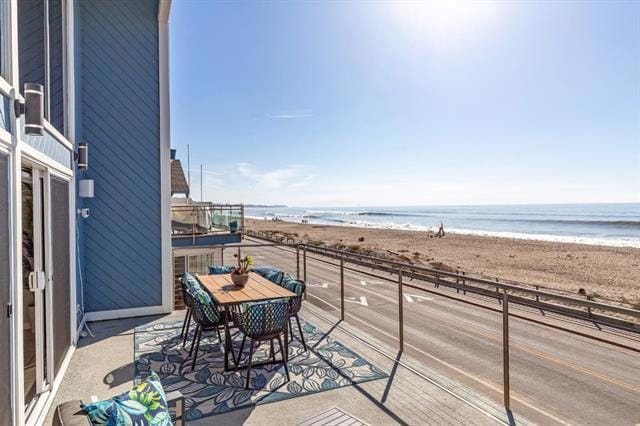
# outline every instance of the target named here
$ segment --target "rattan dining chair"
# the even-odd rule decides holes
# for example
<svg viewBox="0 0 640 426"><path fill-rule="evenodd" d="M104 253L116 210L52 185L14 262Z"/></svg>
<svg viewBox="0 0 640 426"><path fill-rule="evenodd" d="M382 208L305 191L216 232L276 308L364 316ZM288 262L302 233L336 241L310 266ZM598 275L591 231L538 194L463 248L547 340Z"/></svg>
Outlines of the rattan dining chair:
<svg viewBox="0 0 640 426"><path fill-rule="evenodd" d="M200 288L200 285L194 277L189 273L185 273L179 280L181 287L184 304L187 308L180 336L183 340L182 348L185 347L190 328L192 316L192 309L194 302L190 289Z"/></svg>
<svg viewBox="0 0 640 426"><path fill-rule="evenodd" d="M246 384L244 388L249 389L253 356L255 351L259 346L261 342L269 341L272 361L272 364L283 362L287 379L288 382L290 378L287 362L288 360L288 346L287 342L288 336L287 324L289 316L289 304L284 300L275 300L263 302L253 303L241 306L239 310L241 312L235 314L236 323L240 330L244 334L236 366L238 369L247 337L250 341L250 349L247 368ZM274 347L274 340L277 340L281 355L281 360L277 362ZM284 346L282 340L280 335L284 335Z"/></svg>
<svg viewBox="0 0 640 426"><path fill-rule="evenodd" d="M281 283L281 286L297 295L288 299L289 311L289 316L288 323L290 334L290 340L294 338L293 328L290 319L295 318L298 327L300 339L306 352L307 348L300 320L298 314L301 308L306 289L306 285L304 281L294 279L287 274L284 277Z"/></svg>
<svg viewBox="0 0 640 426"><path fill-rule="evenodd" d="M198 289L193 296L194 303L192 308L193 318L197 325L192 344L189 353L190 358L193 354L192 365L192 371L194 370L197 360L202 333L215 330L221 344L223 344L222 337L220 333L220 327L224 327L224 317L213 302L208 294L202 289ZM232 353L233 358L235 358Z"/></svg>

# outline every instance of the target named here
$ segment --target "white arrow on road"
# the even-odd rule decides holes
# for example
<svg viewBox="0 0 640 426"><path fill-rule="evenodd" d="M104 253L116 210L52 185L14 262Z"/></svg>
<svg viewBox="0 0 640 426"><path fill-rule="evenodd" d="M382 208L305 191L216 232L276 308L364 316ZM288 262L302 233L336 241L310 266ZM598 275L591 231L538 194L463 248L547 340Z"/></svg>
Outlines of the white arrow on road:
<svg viewBox="0 0 640 426"><path fill-rule="evenodd" d="M367 300L366 297L362 296L360 297L359 298L359 300L357 300L358 298L354 297L349 297L345 298L345 301L348 302L360 304L364 306L368 306Z"/></svg>
<svg viewBox="0 0 640 426"><path fill-rule="evenodd" d="M383 284L383 282L377 281L372 281L360 280L360 284L363 286L371 285L376 284Z"/></svg>
<svg viewBox="0 0 640 426"><path fill-rule="evenodd" d="M410 303L412 303L416 301L418 302L428 300L433 300L433 298L429 297L416 295L412 294L404 294L405 299Z"/></svg>
<svg viewBox="0 0 640 426"><path fill-rule="evenodd" d="M327 283L321 283L319 284L307 284L308 287L315 287L328 288L329 284Z"/></svg>

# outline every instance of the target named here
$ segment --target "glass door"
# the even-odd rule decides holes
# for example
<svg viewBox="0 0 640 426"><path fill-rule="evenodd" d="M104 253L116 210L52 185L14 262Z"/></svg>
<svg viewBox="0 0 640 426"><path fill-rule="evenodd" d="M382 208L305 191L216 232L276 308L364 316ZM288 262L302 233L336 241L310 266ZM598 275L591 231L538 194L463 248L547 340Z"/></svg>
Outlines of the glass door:
<svg viewBox="0 0 640 426"><path fill-rule="evenodd" d="M48 260L50 256L49 243L49 208L50 198L49 194L50 180L49 174L45 169L25 168L22 172L22 226L23 248L23 339L24 375L24 401L28 417L40 395L49 389L50 379L50 318L50 304L48 291L51 273Z"/></svg>

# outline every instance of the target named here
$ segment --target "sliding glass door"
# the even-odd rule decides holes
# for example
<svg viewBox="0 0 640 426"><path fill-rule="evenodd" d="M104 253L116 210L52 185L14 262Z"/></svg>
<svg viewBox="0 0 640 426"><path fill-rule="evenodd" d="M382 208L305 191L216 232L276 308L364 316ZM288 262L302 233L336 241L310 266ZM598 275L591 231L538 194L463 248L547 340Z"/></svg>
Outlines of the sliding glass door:
<svg viewBox="0 0 640 426"><path fill-rule="evenodd" d="M22 224L23 250L23 282L22 293L23 315L23 331L22 348L24 363L24 400L27 416L33 408L38 396L49 389L52 377L51 306L50 282L51 276L50 199L50 174L46 169L26 168L22 172Z"/></svg>
<svg viewBox="0 0 640 426"><path fill-rule="evenodd" d="M8 156L0 152L0 207L0 242L0 307L8 307L11 301L10 270L10 258L9 254L11 249L9 234L10 227L9 220L9 167ZM12 400L11 379L12 375L11 348L11 321L9 316L0 311L0 419L11 425L12 415Z"/></svg>
<svg viewBox="0 0 640 426"><path fill-rule="evenodd" d="M23 324L22 351L24 359L23 375L25 412L28 419L30 414L39 410L37 406L41 395L50 389L56 374L60 371L62 363L71 344L70 257L70 216L69 179L55 176L46 168L33 165L22 169L22 225L23 283L22 290Z"/></svg>

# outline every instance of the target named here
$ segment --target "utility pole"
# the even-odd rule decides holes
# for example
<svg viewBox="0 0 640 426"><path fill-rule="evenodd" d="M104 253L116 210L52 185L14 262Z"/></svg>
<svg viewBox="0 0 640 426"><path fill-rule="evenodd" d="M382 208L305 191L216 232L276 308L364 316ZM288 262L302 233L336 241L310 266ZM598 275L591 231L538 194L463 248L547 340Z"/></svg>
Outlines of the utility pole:
<svg viewBox="0 0 640 426"><path fill-rule="evenodd" d="M201 180L200 184L201 183L201 196L200 198L202 203L203 199L203 166L201 163L200 168Z"/></svg>
<svg viewBox="0 0 640 426"><path fill-rule="evenodd" d="M187 175L188 182L189 192L191 191L190 172L190 146L191 145L187 144L187 171L188 177ZM189 198L189 194L187 194L187 198Z"/></svg>

